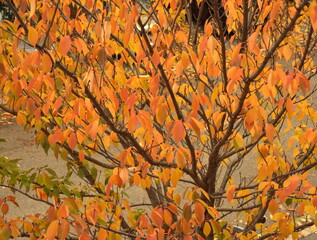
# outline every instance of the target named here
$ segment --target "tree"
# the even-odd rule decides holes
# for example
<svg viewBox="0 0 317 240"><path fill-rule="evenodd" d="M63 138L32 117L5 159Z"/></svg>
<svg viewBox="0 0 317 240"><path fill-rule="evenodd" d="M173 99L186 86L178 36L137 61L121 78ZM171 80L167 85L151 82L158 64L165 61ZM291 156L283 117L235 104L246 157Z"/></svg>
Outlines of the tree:
<svg viewBox="0 0 317 240"><path fill-rule="evenodd" d="M280 0L260 1L236 0L218 1L197 1L200 6L207 3L212 17L201 26L193 21L188 5L172 0L144 2L137 0L88 1L70 0L48 1L2 0L15 15L14 22L1 23L0 66L0 84L5 102L1 108L16 115L16 121L26 129L36 128L36 141L47 151L52 150L56 156L64 160L69 173L61 178L52 169L42 168L38 170L22 172L16 168L1 167L1 183L34 199L47 203L48 210L46 214L10 219L6 218L8 199L14 201L11 195L0 202L3 215L0 224L4 238L26 236L35 239L41 236L50 239L118 239L122 237L134 239L228 239L233 234L233 223L225 221L227 215L242 215L246 223L241 233L235 233L239 239L284 239L290 235L297 240L300 230L316 224L317 193L309 174L316 169L317 114L312 100L316 87L316 58L317 2L308 0L284 1ZM131 187L142 189L148 197L148 202L131 203L127 189ZM72 181L72 173L78 174L86 185L80 188ZM239 176L241 166L248 169L249 176ZM221 8L225 10L226 18L220 17ZM307 218L306 222L297 221L303 216ZM32 196L32 190L36 190L36 196Z"/></svg>
<svg viewBox="0 0 317 240"><path fill-rule="evenodd" d="M8 6L1 2L0 3L0 21L4 20L8 20L12 21L14 20L14 16L10 10L10 8L8 8Z"/></svg>

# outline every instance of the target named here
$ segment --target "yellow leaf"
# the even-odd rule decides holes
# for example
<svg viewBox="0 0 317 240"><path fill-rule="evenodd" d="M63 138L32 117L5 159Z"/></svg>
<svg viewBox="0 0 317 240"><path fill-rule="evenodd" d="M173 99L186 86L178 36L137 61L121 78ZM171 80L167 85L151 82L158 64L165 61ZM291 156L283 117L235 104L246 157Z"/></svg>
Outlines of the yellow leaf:
<svg viewBox="0 0 317 240"><path fill-rule="evenodd" d="M181 170L177 168L175 169L173 169L171 175L171 184L174 186L176 186L179 180L182 176L183 174Z"/></svg>
<svg viewBox="0 0 317 240"><path fill-rule="evenodd" d="M208 236L209 235L211 231L211 227L209 222L205 222L203 229L203 232L205 236Z"/></svg>
<svg viewBox="0 0 317 240"><path fill-rule="evenodd" d="M28 0L30 1L30 5L29 18L28 16L29 20L35 13L36 9L36 0Z"/></svg>

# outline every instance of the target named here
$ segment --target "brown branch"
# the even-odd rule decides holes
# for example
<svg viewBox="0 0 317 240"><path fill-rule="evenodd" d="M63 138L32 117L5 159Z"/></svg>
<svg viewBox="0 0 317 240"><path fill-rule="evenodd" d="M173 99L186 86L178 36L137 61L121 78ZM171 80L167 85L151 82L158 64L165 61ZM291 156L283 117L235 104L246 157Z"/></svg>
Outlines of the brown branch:
<svg viewBox="0 0 317 240"><path fill-rule="evenodd" d="M303 55L302 56L299 67L297 68L301 71L304 65L305 61L306 58L309 51L309 47L312 39L312 35L314 31L313 28L312 24L310 24L310 27L308 35L308 39L307 39Z"/></svg>
<svg viewBox="0 0 317 240"><path fill-rule="evenodd" d="M53 204L48 201L34 197L30 195L29 194L24 192L19 189L9 185L4 184L0 184L1 187L4 187L9 188L17 192L18 192L23 195L35 201L42 202L48 205L53 206L55 205Z"/></svg>
<svg viewBox="0 0 317 240"><path fill-rule="evenodd" d="M314 222L310 222L303 224L294 228L294 232L298 232L303 230L314 225ZM270 238L268 237L277 236L278 234L277 230L276 232L272 233L269 233L262 236L257 239L258 240L264 240Z"/></svg>
<svg viewBox="0 0 317 240"><path fill-rule="evenodd" d="M261 65L259 66L257 71L256 71L249 77L250 81L252 81L256 79L265 67L273 55L275 51L279 48L280 45L287 36L288 33L292 30L295 25L297 20L300 17L302 9L309 4L310 0L304 0L298 7L296 12L290 22L285 28L283 32L282 32L280 36L277 40L273 45L264 58Z"/></svg>
<svg viewBox="0 0 317 240"><path fill-rule="evenodd" d="M261 204L259 204L252 206L248 207L236 208L217 208L216 207L217 211L224 212L238 212L250 210L261 207Z"/></svg>

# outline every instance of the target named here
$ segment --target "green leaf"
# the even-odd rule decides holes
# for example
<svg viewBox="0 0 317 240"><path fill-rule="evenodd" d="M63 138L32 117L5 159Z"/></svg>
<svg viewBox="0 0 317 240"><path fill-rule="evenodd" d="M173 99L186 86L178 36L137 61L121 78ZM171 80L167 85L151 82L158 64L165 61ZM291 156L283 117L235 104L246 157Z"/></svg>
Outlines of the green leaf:
<svg viewBox="0 0 317 240"><path fill-rule="evenodd" d="M70 192L64 185L60 185L60 188L64 195L68 197L70 197Z"/></svg>
<svg viewBox="0 0 317 240"><path fill-rule="evenodd" d="M291 198L288 198L285 202L287 206L291 205L293 201L292 200Z"/></svg>
<svg viewBox="0 0 317 240"><path fill-rule="evenodd" d="M92 167L91 170L91 174L95 180L97 178L97 174L98 172L96 168L94 167Z"/></svg>

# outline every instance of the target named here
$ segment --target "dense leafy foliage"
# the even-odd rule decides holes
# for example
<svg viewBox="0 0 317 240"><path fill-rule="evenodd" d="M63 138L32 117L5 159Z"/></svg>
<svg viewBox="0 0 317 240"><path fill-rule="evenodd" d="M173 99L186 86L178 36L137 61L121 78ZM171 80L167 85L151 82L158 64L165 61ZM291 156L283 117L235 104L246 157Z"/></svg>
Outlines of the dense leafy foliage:
<svg viewBox="0 0 317 240"><path fill-rule="evenodd" d="M229 239L233 233L233 224L227 216L241 216L245 223L244 230L236 235L239 239L297 238L300 230L316 224L317 193L310 177L316 166L317 112L312 100L316 89L316 60L317 2L306 0L287 1L279 0L254 0L197 1L198 14L191 11L187 1L155 0L146 4L137 0L57 0L5 0L15 17L0 24L0 85L5 103L1 108L16 115L16 121L26 129L35 128L37 143L64 161L68 174L60 177L49 167L21 172L15 162L0 158L1 185L23 193L32 200L47 203L47 213L10 219L6 217L11 203L18 204L12 195L0 200L1 211L0 226L4 239L20 236L51 239L119 239L124 237L134 239ZM203 24L199 24L199 10L208 8L211 18ZM135 197L135 193L147 196L146 201ZM74 172L83 182L71 178ZM297 221L303 216L307 218L306 222Z"/></svg>

